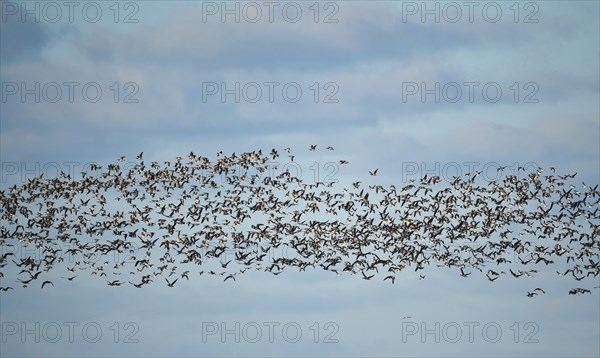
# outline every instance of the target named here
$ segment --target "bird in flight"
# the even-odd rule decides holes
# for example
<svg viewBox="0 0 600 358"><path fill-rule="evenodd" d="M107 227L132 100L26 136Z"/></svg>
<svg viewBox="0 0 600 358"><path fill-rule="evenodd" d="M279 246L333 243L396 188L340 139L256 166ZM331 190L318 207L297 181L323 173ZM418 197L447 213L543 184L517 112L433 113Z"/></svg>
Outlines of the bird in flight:
<svg viewBox="0 0 600 358"><path fill-rule="evenodd" d="M591 295L591 290L583 288L574 288L569 291L569 295L577 295L586 293L590 293Z"/></svg>
<svg viewBox="0 0 600 358"><path fill-rule="evenodd" d="M174 287L175 283L177 282L178 278L171 282L170 283L166 277L165 279L166 283L167 281L168 287Z"/></svg>

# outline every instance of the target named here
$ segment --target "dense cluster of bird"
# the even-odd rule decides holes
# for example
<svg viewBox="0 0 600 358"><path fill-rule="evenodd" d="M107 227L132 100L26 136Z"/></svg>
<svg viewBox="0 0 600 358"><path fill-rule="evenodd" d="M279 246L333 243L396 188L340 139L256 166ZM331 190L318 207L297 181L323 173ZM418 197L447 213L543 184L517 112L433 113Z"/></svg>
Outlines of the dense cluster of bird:
<svg viewBox="0 0 600 358"><path fill-rule="evenodd" d="M178 157L172 162L145 164L142 152L128 168L123 157L106 167L92 166L98 175L83 173L76 179L63 173L54 178L40 176L1 192L0 277L3 292L13 288L6 283L9 273L16 284L25 287L40 279L42 287L55 284L43 276L56 267L66 270L61 279L71 281L86 271L104 278L110 286L131 285L139 288L154 281L164 281L172 288L178 280L207 275L219 276L225 281L235 281L248 270L267 271L277 276L287 268L321 268L340 275L346 273L369 280L376 275L394 284L397 273L407 268L419 271L431 266L455 268L464 278L478 271L492 281L503 275L526 278L551 265L559 275L572 277L578 282L588 277L597 280L600 273L600 195L597 186L575 186L569 183L576 175L557 175L554 169L519 170L518 176L505 174L500 166L498 180L483 180L480 172L468 173L446 181L437 176L427 176L398 185L368 185L358 181L344 186L331 182L306 182L288 170L272 175L268 165L281 154L274 149L269 152L258 151L227 155L220 152L215 160L189 153L186 159ZM591 293L588 289L579 287L571 290L569 294ZM546 291L537 287L526 295L532 297ZM286 147L287 156L294 160L290 149ZM340 160L338 165L347 165L348 161ZM369 174L377 176L377 168Z"/></svg>

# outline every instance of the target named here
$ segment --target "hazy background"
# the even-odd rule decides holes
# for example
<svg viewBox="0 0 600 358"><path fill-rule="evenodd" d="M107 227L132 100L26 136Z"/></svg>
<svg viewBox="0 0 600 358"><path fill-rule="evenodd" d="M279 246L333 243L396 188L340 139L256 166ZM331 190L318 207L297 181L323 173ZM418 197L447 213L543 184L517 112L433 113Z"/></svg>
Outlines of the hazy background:
<svg viewBox="0 0 600 358"><path fill-rule="evenodd" d="M507 165L513 174L518 165L556 166L557 172L578 172L578 180L593 185L600 182L600 52L599 3L594 1L466 2L337 1L333 2L211 2L189 1L83 2L1 1L0 70L1 83L0 140L2 190L45 172L50 177L60 170L77 174L91 162L108 163L125 154L129 160L143 150L145 160L170 160L191 152L215 158L215 154L291 147L302 161L304 181L322 180L327 162L345 159L351 162L333 175L342 182L371 179L367 171L378 168L381 184L401 184L429 173L447 179L470 170L488 170L493 179L498 164ZM19 289L0 294L1 356L28 356L238 356L600 356L600 294L568 296L573 281L558 279L553 269L528 280L504 276L492 283L474 274L467 279L452 270L431 269L423 282L410 270L399 275L395 284L314 270L273 275L264 272L250 273L234 282L196 275L170 289L160 280L139 290L132 286L108 287L103 279L83 275L72 282L56 279L55 287ZM542 286L548 294L529 299L525 292ZM309 144L318 144L318 152L308 152ZM336 148L334 153L323 150L328 144Z"/></svg>

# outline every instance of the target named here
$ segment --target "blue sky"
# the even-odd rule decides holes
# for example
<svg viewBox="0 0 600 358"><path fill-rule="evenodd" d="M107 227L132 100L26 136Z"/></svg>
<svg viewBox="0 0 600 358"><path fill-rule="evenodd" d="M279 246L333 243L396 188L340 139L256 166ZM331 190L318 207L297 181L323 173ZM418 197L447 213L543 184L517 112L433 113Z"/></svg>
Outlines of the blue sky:
<svg viewBox="0 0 600 358"><path fill-rule="evenodd" d="M89 162L108 163L123 155L132 159L142 150L146 160L170 160L191 151L214 158L215 154L290 147L297 153L306 181L314 174L310 164L346 159L352 163L335 174L340 183L370 179L367 171L380 167L379 182L392 185L432 172L485 168L488 163L551 165L590 184L600 183L600 9L597 1L477 2L470 20L465 2L338 1L334 2L274 2L272 22L265 2L140 1L136 2L75 2L72 21L67 7L61 3L26 1L27 15L21 5L2 1L0 44L2 95L0 106L0 148L3 189L56 167L77 172ZM299 356L600 356L600 295L567 296L572 282L558 280L553 270L526 282L505 276L491 284L485 277L462 278L458 273L434 268L422 282L414 272L401 273L394 285L320 272L253 273L233 283L199 276L172 289L158 283L142 289L109 287L101 280L87 277L41 291L33 287L0 294L2 332L24 323L29 328L54 322L62 327L63 338L54 343L10 334L0 346L2 356L70 355ZM202 339L207 327L234 328L237 321L252 332L255 322L263 331L257 343L229 335L223 343L219 333ZM96 323L104 334L96 344L86 341L76 327L74 343L68 342L65 322ZM300 341L288 343L279 329L287 324L302 329ZM404 335L410 327L433 329L440 323L440 343L435 342L435 335ZM494 344L479 329L486 325L501 328L502 337ZM553 293L530 300L524 293L536 286ZM457 324L463 333L455 344L442 334L445 326L451 336ZM132 328L135 324L138 343L122 343ZM239 23L231 13L222 20L221 12L239 7ZM469 322L476 322L473 342L467 338ZM268 322L275 322L273 343L268 340ZM324 343L325 336L332 331L337 342ZM120 327L118 343L114 343L115 321ZM309 153L308 145L317 143L320 150ZM336 148L334 153L323 150L328 144ZM453 22L457 8L463 17ZM314 343L316 326L319 330L318 343ZM524 343L526 336L539 342Z"/></svg>

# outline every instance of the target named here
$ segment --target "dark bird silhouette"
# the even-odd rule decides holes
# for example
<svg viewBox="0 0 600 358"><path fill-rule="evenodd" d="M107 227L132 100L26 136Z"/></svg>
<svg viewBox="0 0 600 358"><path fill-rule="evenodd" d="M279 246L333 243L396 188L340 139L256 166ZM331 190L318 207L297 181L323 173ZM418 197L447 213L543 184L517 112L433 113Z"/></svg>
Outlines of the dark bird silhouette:
<svg viewBox="0 0 600 358"><path fill-rule="evenodd" d="M569 295L577 295L586 293L590 293L591 295L591 290L582 288L574 288L576 289L572 289L569 291Z"/></svg>
<svg viewBox="0 0 600 358"><path fill-rule="evenodd" d="M167 281L168 287L174 287L174 286L178 279L173 280L175 281L169 282L168 279L165 278L166 283Z"/></svg>
<svg viewBox="0 0 600 358"><path fill-rule="evenodd" d="M368 280L369 280L374 277L374 274L369 276L368 276L363 272L365 271L362 271L363 279Z"/></svg>

